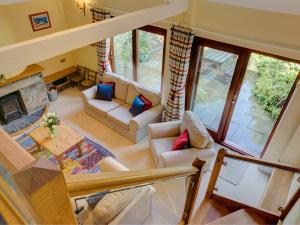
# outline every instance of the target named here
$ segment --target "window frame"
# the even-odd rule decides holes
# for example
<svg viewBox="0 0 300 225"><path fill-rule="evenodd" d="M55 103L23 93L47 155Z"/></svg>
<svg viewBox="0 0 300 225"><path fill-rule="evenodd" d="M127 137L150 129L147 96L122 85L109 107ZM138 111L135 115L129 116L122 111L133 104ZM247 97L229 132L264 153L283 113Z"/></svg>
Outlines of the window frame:
<svg viewBox="0 0 300 225"><path fill-rule="evenodd" d="M249 60L252 53L260 54L266 56L289 62L300 64L300 61L297 60L260 51L243 47L220 42L196 36L195 35L194 41L192 46L190 66L186 86L186 101L185 110L192 110L198 85L201 67L201 61L203 57L203 47L209 47L222 50L234 52L235 51L240 53L241 61L236 66L233 79L231 86L231 90L229 91L218 131L214 132L209 129L208 130L216 142L240 154L253 156L246 152L243 148L234 146L226 142L225 138L232 118L235 107L235 104L231 104L234 99L234 95L239 94L248 65ZM283 107L274 125L266 143L261 153L260 158L264 156L269 145L286 109L295 90L298 82L300 79L300 71L295 80L287 98Z"/></svg>
<svg viewBox="0 0 300 225"><path fill-rule="evenodd" d="M131 31L132 33L132 63L133 69L132 74L133 72L133 77L132 77L134 82L138 82L138 75L139 55L139 34L138 30L140 30L151 33L163 36L164 40L163 46L162 67L161 80L161 84L160 93L162 93L163 86L163 82L165 71L165 58L166 54L167 34L167 29L155 26L150 25L146 25L146 26L141 27ZM111 42L109 59L111 66L113 72L116 72L115 68L114 45L114 41L112 36L111 38Z"/></svg>

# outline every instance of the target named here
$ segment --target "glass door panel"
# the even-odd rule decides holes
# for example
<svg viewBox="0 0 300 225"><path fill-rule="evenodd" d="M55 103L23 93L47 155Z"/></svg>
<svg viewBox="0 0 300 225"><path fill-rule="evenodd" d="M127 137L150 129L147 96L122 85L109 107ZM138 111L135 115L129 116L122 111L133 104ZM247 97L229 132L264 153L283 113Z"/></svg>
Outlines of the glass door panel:
<svg viewBox="0 0 300 225"><path fill-rule="evenodd" d="M123 76L128 79L132 80L133 78L133 70L132 51L133 53L132 46L132 31L128 31L130 32L123 33L113 37L114 53L115 72L120 75Z"/></svg>
<svg viewBox="0 0 300 225"><path fill-rule="evenodd" d="M224 109L231 84L236 66L237 65L238 55L228 52L215 49L208 47L204 47L203 52L200 68L200 73L199 77L197 90L193 107L194 112L206 126L206 127L215 132L217 132L219 128Z"/></svg>
<svg viewBox="0 0 300 225"><path fill-rule="evenodd" d="M268 140L281 111L282 110L294 83L300 70L300 66L297 64L253 53L252 52L245 75L242 82L241 88L239 92L232 116L230 121L228 121L229 127L225 139L226 143L254 156L260 156Z"/></svg>
<svg viewBox="0 0 300 225"><path fill-rule="evenodd" d="M147 87L150 87L160 92L161 90L162 71L163 65L163 60L164 40L164 36L157 34L141 30L137 30L138 32L138 56L139 58L137 64L138 65L137 70L137 81L141 84Z"/></svg>

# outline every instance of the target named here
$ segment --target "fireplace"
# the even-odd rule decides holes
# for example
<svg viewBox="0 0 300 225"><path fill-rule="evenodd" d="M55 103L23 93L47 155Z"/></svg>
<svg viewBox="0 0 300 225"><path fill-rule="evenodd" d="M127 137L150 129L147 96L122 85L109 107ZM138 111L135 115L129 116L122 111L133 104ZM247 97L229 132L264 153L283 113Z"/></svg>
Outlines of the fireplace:
<svg viewBox="0 0 300 225"><path fill-rule="evenodd" d="M45 85L42 78L42 74L38 73L24 79L22 79L4 86L0 87L0 120L1 124L6 124L23 116L24 115L30 115L41 109L45 107L49 102Z"/></svg>
<svg viewBox="0 0 300 225"><path fill-rule="evenodd" d="M15 92L13 93L0 98L0 121L2 124L6 124L12 121L21 117L22 117L23 113L21 106L20 98L18 92Z"/></svg>

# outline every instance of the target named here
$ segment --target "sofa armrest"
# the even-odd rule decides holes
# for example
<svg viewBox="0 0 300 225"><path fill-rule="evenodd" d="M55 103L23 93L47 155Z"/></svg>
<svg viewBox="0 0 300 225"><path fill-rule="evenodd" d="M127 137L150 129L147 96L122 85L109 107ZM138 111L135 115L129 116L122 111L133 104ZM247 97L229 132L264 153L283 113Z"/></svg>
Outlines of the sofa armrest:
<svg viewBox="0 0 300 225"><path fill-rule="evenodd" d="M205 161L210 161L215 155L213 148L201 149L193 148L188 149L175 151L173 151L165 152L160 155L158 160L159 162L159 167L168 167L187 166L191 166L195 158L199 157L198 158Z"/></svg>
<svg viewBox="0 0 300 225"><path fill-rule="evenodd" d="M146 111L145 111L137 116L136 116L130 120L130 130L136 131L149 124L154 123L161 121L161 117L163 109L163 106L161 105L157 105Z"/></svg>
<svg viewBox="0 0 300 225"><path fill-rule="evenodd" d="M113 158L111 157L106 157L101 160L100 161L98 164L101 170L101 172L105 172L122 171L129 171L129 169Z"/></svg>
<svg viewBox="0 0 300 225"><path fill-rule="evenodd" d="M82 92L82 95L85 101L88 102L90 100L94 99L96 96L97 90L97 86L94 86Z"/></svg>
<svg viewBox="0 0 300 225"><path fill-rule="evenodd" d="M153 124L149 124L148 129L149 136L149 140L156 139L171 137L175 137L180 135L180 129L181 121L171 121L169 122L157 123Z"/></svg>

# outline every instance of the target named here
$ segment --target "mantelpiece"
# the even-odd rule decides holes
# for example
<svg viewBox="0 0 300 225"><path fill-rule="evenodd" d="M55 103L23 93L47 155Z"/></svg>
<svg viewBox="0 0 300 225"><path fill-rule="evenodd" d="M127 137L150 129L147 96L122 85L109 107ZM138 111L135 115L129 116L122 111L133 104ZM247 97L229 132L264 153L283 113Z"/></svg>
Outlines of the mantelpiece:
<svg viewBox="0 0 300 225"><path fill-rule="evenodd" d="M45 70L44 69L42 66L41 66L37 64L34 64L27 66L27 68L21 73L13 77L6 80L6 82L2 83L0 83L0 87L6 86L10 84L18 81L31 76L34 74L38 74Z"/></svg>

